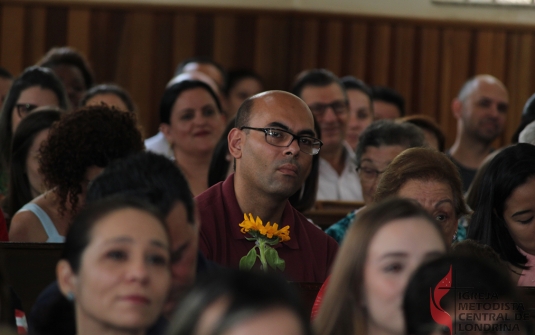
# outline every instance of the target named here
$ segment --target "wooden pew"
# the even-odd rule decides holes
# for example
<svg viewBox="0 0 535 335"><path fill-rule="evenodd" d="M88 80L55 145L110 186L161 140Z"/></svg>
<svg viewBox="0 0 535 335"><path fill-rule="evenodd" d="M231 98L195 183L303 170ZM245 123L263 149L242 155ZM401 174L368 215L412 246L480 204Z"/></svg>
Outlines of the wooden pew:
<svg viewBox="0 0 535 335"><path fill-rule="evenodd" d="M63 247L63 243L12 243L0 243L0 253L4 261L8 284L12 287L20 298L24 309L28 315L37 297L43 289L56 279L55 271L57 262L60 258Z"/></svg>
<svg viewBox="0 0 535 335"><path fill-rule="evenodd" d="M305 217L311 219L314 223L320 227L325 230L330 226L346 216L350 212L356 209L360 208L364 206L364 202L336 201L317 201L315 204L313 209L304 213Z"/></svg>

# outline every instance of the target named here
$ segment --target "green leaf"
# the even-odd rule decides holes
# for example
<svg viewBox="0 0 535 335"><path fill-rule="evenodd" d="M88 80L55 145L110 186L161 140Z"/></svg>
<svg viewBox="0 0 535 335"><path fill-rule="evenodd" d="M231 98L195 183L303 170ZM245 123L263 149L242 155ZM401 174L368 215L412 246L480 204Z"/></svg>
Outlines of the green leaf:
<svg viewBox="0 0 535 335"><path fill-rule="evenodd" d="M242 257L240 260L239 264L239 268L242 270L249 270L252 268L256 261L257 255L256 251L256 247L253 247L248 253L247 255Z"/></svg>
<svg viewBox="0 0 535 335"><path fill-rule="evenodd" d="M285 267L285 261L278 256L278 253L276 253L275 265L280 271L284 271Z"/></svg>
<svg viewBox="0 0 535 335"><path fill-rule="evenodd" d="M277 251L274 249L270 247L266 246L267 251L266 249L265 256L266 260L270 267L271 266L275 271L276 269L276 260L278 257Z"/></svg>

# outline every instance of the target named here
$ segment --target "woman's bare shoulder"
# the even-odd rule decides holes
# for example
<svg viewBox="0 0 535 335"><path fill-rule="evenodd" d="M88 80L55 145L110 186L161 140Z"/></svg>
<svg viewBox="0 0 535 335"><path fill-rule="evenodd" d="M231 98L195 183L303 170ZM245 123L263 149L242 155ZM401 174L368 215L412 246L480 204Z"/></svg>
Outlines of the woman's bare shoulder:
<svg viewBox="0 0 535 335"><path fill-rule="evenodd" d="M15 214L11 221L9 233L9 240L13 242L46 242L48 237L39 219L33 212L29 211L22 211Z"/></svg>

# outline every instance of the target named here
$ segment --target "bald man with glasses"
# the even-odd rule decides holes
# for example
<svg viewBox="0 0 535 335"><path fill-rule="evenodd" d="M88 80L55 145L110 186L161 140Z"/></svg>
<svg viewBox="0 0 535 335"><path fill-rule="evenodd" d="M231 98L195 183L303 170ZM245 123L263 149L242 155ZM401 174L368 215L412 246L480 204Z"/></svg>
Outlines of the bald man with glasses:
<svg viewBox="0 0 535 335"><path fill-rule="evenodd" d="M255 242L247 240L248 235L241 233L239 225L243 220L244 213L260 217L263 222L277 223L279 227L289 226L290 240L279 244L275 247L279 255L286 263L283 273L289 280L301 282L324 282L337 250L336 242L307 220L304 216L291 206L288 200L303 184L312 166L312 157L321 151L322 145L314 129L314 119L308 106L300 99L292 94L281 91L268 91L254 96L246 100L238 110L235 126L228 135L229 151L235 161L235 173L222 182L213 186L196 198L201 220L200 249L208 259L229 267L238 268L240 259L244 256L255 246Z"/></svg>

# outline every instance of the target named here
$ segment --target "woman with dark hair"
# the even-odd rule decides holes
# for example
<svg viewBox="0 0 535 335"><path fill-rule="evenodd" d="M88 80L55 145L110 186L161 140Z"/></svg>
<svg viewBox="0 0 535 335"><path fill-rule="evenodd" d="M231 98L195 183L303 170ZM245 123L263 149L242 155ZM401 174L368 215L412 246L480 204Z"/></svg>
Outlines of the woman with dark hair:
<svg viewBox="0 0 535 335"><path fill-rule="evenodd" d="M136 108L128 92L120 86L113 84L100 84L102 85L97 85L88 90L82 98L80 102L81 106L87 106L105 104L111 107L114 107L122 111L135 112Z"/></svg>
<svg viewBox="0 0 535 335"><path fill-rule="evenodd" d="M172 149L176 163L181 169L190 185L193 195L198 195L208 188L208 174L213 152L216 145L220 138L225 126L225 119L221 110L221 106L216 94L206 83L196 80L184 80L166 88L160 104L160 110L161 130Z"/></svg>
<svg viewBox="0 0 535 335"><path fill-rule="evenodd" d="M29 67L17 78L15 79L3 104L0 117L0 163L5 171L9 165L11 149L12 137L18 125L22 119L38 107L43 106L54 106L62 109L67 110L69 104L62 84L52 71L46 68L34 67Z"/></svg>
<svg viewBox="0 0 535 335"><path fill-rule="evenodd" d="M7 218L12 218L15 213L24 205L44 192L43 176L39 171L39 149L45 141L48 136L49 129L53 123L59 120L62 112L44 106L45 110L41 110L37 113L32 113L22 120L13 137L9 181L8 194L4 202L4 208Z"/></svg>
<svg viewBox="0 0 535 335"><path fill-rule="evenodd" d="M483 177L475 210L470 223L468 237L493 248L510 267L513 278L521 286L535 286L535 168L535 146L521 143L504 149L489 162Z"/></svg>
<svg viewBox="0 0 535 335"><path fill-rule="evenodd" d="M104 334L113 335L126 334L145 335L148 328L159 318L171 283L170 261L171 262L169 234L161 214L151 206L137 199L124 197L112 197L89 205L76 217L72 226L67 235L61 259L58 263L56 270L59 287L64 296L74 304L76 319L76 334L81 335Z"/></svg>
<svg viewBox="0 0 535 335"><path fill-rule="evenodd" d="M250 272L243 272L225 269L202 279L182 301L172 319L166 335L210 335L225 334L230 335L249 334L306 335L312 334L308 318L291 286L282 278L273 274Z"/></svg>
<svg viewBox="0 0 535 335"><path fill-rule="evenodd" d="M227 100L227 116L229 119L234 117L242 103L248 98L258 93L262 92L264 87L262 78L254 72L249 70L234 70L228 72L226 86L223 92Z"/></svg>
<svg viewBox="0 0 535 335"><path fill-rule="evenodd" d="M411 200L392 198L381 203L372 205L363 210L349 229L344 242L339 250L319 312L315 320L315 329L317 334L326 335L382 334L403 335L405 328L401 306L404 290L413 271L423 262L446 252L448 246L436 221L422 208Z"/></svg>
<svg viewBox="0 0 535 335"><path fill-rule="evenodd" d="M44 57L36 65L49 68L59 77L63 84L67 93L73 109L79 108L80 103L80 99L87 90L92 87L94 82L93 73L87 61L83 55L76 50L70 47L57 47L49 50Z"/></svg>
<svg viewBox="0 0 535 335"><path fill-rule="evenodd" d="M431 214L434 219L441 225L446 241L451 242L465 238L465 227L458 225L459 219L469 213L463 196L461 182L458 170L447 156L433 149L423 148L412 148L404 151L393 160L383 173L376 190L374 201L379 202L389 197L394 196L411 199L416 201Z"/></svg>
<svg viewBox="0 0 535 335"><path fill-rule="evenodd" d="M140 151L144 148L141 134L134 114L121 112L105 106L94 106L82 108L74 113L66 114L61 120L52 126L46 143L40 150L40 170L43 175L47 191L33 200L16 213L12 220L10 230L10 240L15 241L38 242L63 242L65 234L74 216L84 203L84 196L91 181L112 161Z"/></svg>

